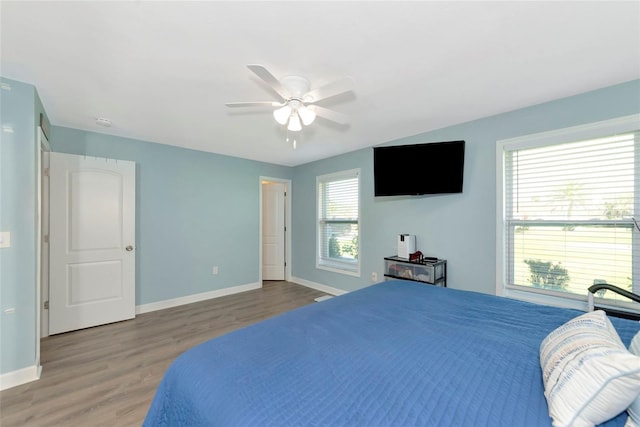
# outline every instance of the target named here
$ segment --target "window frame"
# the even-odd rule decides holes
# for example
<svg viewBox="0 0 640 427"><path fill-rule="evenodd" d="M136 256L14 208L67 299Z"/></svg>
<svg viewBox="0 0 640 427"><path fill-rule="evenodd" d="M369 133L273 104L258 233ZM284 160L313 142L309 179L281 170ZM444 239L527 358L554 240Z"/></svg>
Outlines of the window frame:
<svg viewBox="0 0 640 427"><path fill-rule="evenodd" d="M506 160L506 153L515 150L554 145L575 141L601 138L624 133L637 133L640 129L640 114L633 115L545 132L521 136L497 141L496 148L496 295L508 297L543 304L585 310L587 306L587 295L567 293L506 283L510 276L509 271L512 267L509 263L509 223L507 219L507 207L505 174ZM606 299L601 299L598 305L614 307L637 311L638 307L631 302L613 301ZM632 254L640 255L640 232L636 227L633 232L632 245ZM640 279L640 261L635 260L640 257L634 255L632 270L636 290ZM634 214L636 218L640 213L640 189L635 187L634 206ZM640 165L638 161L639 156L635 155L636 161L634 168L636 174L640 174Z"/></svg>
<svg viewBox="0 0 640 427"><path fill-rule="evenodd" d="M341 274L358 277L361 276L361 180L361 172L360 168L356 168L318 176L316 178L316 268ZM320 186L325 183L335 181L355 178L357 181L357 203L358 215L357 220L336 219L332 220L328 220L322 216L322 206ZM323 247L322 224L328 222L339 224L347 223L356 224L358 229L358 256L355 262L351 263L328 260L322 257ZM345 266L354 266L349 268Z"/></svg>

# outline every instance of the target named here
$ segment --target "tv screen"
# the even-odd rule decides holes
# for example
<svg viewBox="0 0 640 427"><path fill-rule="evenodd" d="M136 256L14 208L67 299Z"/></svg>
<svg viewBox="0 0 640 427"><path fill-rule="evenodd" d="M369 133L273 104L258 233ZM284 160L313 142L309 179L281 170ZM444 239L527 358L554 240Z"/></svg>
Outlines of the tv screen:
<svg viewBox="0 0 640 427"><path fill-rule="evenodd" d="M417 195L451 193L462 193L463 183L465 141L450 141L444 142L428 143L396 146L374 147L374 186L375 196Z"/></svg>

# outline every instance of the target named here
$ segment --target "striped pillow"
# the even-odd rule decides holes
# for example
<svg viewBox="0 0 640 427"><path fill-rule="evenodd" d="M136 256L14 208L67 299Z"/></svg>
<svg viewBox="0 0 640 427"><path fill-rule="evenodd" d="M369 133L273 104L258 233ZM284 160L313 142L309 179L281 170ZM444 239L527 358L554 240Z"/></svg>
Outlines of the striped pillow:
<svg viewBox="0 0 640 427"><path fill-rule="evenodd" d="M628 408L627 411L629 415L627 422L624 427L640 427L640 395L638 395ZM633 338L629 347L630 352L635 355L640 356L640 331Z"/></svg>
<svg viewBox="0 0 640 427"><path fill-rule="evenodd" d="M586 313L571 320L550 333L542 342L540 348L540 359L547 402L554 426L592 426L611 419L624 411L640 392L640 357L631 354L625 347L604 311L598 310L593 312Z"/></svg>

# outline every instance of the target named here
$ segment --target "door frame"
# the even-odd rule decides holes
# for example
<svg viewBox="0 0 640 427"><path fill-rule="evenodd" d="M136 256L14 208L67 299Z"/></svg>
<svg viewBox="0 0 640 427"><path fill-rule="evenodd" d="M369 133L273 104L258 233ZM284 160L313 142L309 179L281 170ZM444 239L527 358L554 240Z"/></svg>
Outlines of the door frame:
<svg viewBox="0 0 640 427"><path fill-rule="evenodd" d="M259 181L259 255L258 259L259 263L259 283L262 287L263 279L263 270L262 236L263 232L262 228L263 216L263 195L262 188L263 182L272 182L284 184L286 193L284 214L285 218L285 281L290 281L291 279L291 238L291 205L292 193L291 189L292 185L292 181L288 179L260 176Z"/></svg>
<svg viewBox="0 0 640 427"><path fill-rule="evenodd" d="M39 379L42 368L40 361L40 342L41 336L48 336L48 321L47 312L44 308L43 299L43 295L48 296L48 273L49 269L48 246L43 235L43 221L49 222L49 208L48 204L49 196L49 188L48 184L43 185L43 181L47 175L44 170L49 168L48 161L48 155L51 150L49 142L41 126L37 126L37 137L36 162L36 183L37 189L36 193L37 203L36 216L37 214L36 227L36 305L36 353L35 364L38 371L37 376Z"/></svg>

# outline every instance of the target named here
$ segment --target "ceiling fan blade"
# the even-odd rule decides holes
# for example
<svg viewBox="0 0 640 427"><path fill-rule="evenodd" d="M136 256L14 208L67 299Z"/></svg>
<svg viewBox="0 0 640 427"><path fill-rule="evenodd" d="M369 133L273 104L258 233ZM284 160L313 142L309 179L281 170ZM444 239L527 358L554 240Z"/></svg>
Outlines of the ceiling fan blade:
<svg viewBox="0 0 640 427"><path fill-rule="evenodd" d="M276 107L283 106L283 103L270 101L266 101L262 102L237 102L225 103L226 106L231 108L238 107Z"/></svg>
<svg viewBox="0 0 640 427"><path fill-rule="evenodd" d="M337 123L343 125L348 125L348 117L345 115L329 109L316 105L310 105L306 107L311 109L315 112L317 116Z"/></svg>
<svg viewBox="0 0 640 427"><path fill-rule="evenodd" d="M354 87L354 82L350 77L346 77L310 91L304 96L305 102L315 102L341 94L347 92L352 91Z"/></svg>
<svg viewBox="0 0 640 427"><path fill-rule="evenodd" d="M264 66L257 64L251 64L246 66L255 74L266 83L278 94L284 99L289 99L290 95L286 89L282 86L278 79L274 77L272 73L267 70Z"/></svg>

